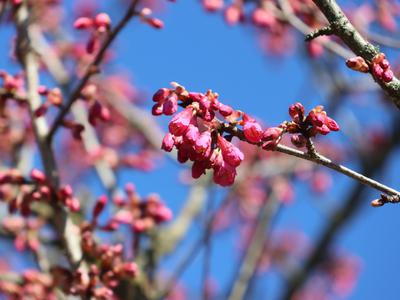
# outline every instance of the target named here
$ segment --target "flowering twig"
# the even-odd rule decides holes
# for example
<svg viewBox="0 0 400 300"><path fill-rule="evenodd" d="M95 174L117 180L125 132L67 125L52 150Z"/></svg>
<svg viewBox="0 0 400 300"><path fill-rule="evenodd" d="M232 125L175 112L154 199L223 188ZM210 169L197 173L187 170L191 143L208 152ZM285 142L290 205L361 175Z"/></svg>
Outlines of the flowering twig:
<svg viewBox="0 0 400 300"><path fill-rule="evenodd" d="M335 0L326 1L322 0L313 0L313 1L325 16L329 23L333 33L338 37L357 55L369 62L373 62L374 58L378 56L380 53L374 46L364 39L360 33L353 26L343 12ZM395 76L391 81L387 83L373 76L375 80L390 97L395 105L400 109L400 82Z"/></svg>
<svg viewBox="0 0 400 300"><path fill-rule="evenodd" d="M301 158L324 166L343 174L390 196L400 195L398 191L376 181L348 168L334 162L316 152L311 139L319 134L325 135L332 131L339 131L339 125L327 115L322 106L317 106L306 115L302 103L295 103L289 107L289 115L293 121L286 121L277 127L271 127L264 131L257 121L241 111L236 111L219 101L219 95L209 90L206 94L189 92L183 87L176 83L172 83L174 89L160 88L153 96L154 105L152 111L154 115L172 115L178 110L178 106L183 106L184 110L176 114L169 123L169 133L163 138L162 148L169 153L175 146L178 151L178 161L182 163L190 160L194 162L192 168L192 176L197 179L209 169L213 169L214 173L213 178L215 183L225 186L232 185L237 174L236 169L244 159L243 153L231 143L232 138L236 137L248 143L259 146L266 150L273 150ZM291 134L291 141L297 148L307 146L308 151L304 152L279 144L284 133ZM384 202L398 202L396 198L386 197ZM223 122L216 117L217 113L228 122Z"/></svg>
<svg viewBox="0 0 400 300"><path fill-rule="evenodd" d="M288 279L287 284L284 290L285 291L280 299L283 300L287 300L292 299L294 293L300 289L306 281L309 276L322 260L332 244L337 234L344 226L358 211L364 200L365 188L367 186L356 183L355 184L347 196L343 205L330 216L326 226L322 231L312 251L302 265L300 269L294 270ZM394 130L391 138L389 144L376 154L373 159L363 160L362 167L362 173L369 177L379 172L384 166L396 145L398 145L400 141L399 135L397 134L399 126L398 119L397 118L393 125L396 130Z"/></svg>
<svg viewBox="0 0 400 300"><path fill-rule="evenodd" d="M358 181L363 184L371 187L384 193L391 195L400 195L400 192L381 183L359 173L353 170L332 161L328 158L318 153L312 154L305 152L283 145L277 145L275 151L283 153L303 159L319 164L345 175ZM231 126L226 126L226 131L234 135L240 139L246 141L245 137L243 133L240 129L236 128L232 128Z"/></svg>
<svg viewBox="0 0 400 300"><path fill-rule="evenodd" d="M95 73L99 72L99 67L103 60L105 56L106 52L110 46L119 34L125 27L131 19L132 17L136 15L136 7L140 0L133 0L126 13L124 16L116 26L109 34L103 44L93 61L88 67L85 74L77 86L73 91L69 99L57 116L49 132L47 139L51 141L54 135L58 128L62 123L65 117L70 110L74 102L80 97L82 89L83 89L89 80Z"/></svg>

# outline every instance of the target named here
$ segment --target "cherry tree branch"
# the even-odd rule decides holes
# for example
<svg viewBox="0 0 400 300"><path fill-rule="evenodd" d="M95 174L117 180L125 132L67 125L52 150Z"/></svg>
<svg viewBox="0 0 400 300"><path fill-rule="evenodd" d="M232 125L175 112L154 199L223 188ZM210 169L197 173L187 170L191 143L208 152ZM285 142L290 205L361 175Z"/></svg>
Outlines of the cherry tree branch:
<svg viewBox="0 0 400 300"><path fill-rule="evenodd" d="M295 269L289 277L283 294L280 299L283 300L290 300L293 296L304 284L311 273L317 268L319 264L324 258L339 231L343 229L344 226L358 211L363 202L365 193L365 186L357 183L353 187L347 198L342 206L330 216L326 226L322 231L313 249L303 265L299 269ZM378 173L383 168L394 148L399 144L400 140L397 129L392 135L390 143L384 147L371 159L364 159L362 165L362 172L368 176ZM397 124L396 129L400 128Z"/></svg>
<svg viewBox="0 0 400 300"><path fill-rule="evenodd" d="M326 167L331 169L337 172L345 175L365 185L369 186L386 194L391 195L400 196L400 192L381 183L359 173L353 170L336 163L325 157L317 153L307 153L287 146L281 145L277 145L275 151L283 153L303 159L307 160ZM224 124L223 130L235 136L244 141L247 141L243 133L239 128L226 124ZM395 204L399 201L394 201Z"/></svg>
<svg viewBox="0 0 400 300"><path fill-rule="evenodd" d="M279 201L273 191L261 208L259 215L256 222L254 232L246 252L243 258L238 275L229 293L228 300L239 300L244 299L249 283L256 270L264 249L265 242L268 236L267 231L268 231L274 216L277 212L279 208Z"/></svg>
<svg viewBox="0 0 400 300"><path fill-rule="evenodd" d="M43 117L37 118L34 113L41 103L40 97L37 91L39 84L39 64L37 55L34 51L31 41L31 33L29 9L24 2L17 10L15 17L17 32L17 56L21 63L25 71L26 82L27 86L27 99L34 131L45 173L53 188L57 189L59 185L59 178L57 166L53 150L47 140L48 128L46 121ZM53 220L56 229L65 245L66 253L72 266L77 269L82 263L82 253L80 245L80 240L79 229L70 218L68 210L64 207L54 205L55 210Z"/></svg>
<svg viewBox="0 0 400 300"><path fill-rule="evenodd" d="M69 99L57 116L49 132L47 139L51 142L58 128L62 123L65 117L69 112L74 102L80 97L82 89L83 89L93 75L99 72L99 66L103 61L106 53L112 43L133 17L137 14L136 7L140 0L133 0L126 13L113 30L109 34L93 61L88 67L85 74L71 94Z"/></svg>
<svg viewBox="0 0 400 300"><path fill-rule="evenodd" d="M338 37L358 56L363 57L366 61L371 62L375 56L380 53L377 48L370 43L355 29L343 12L335 0L313 0L313 1L325 16L327 19L332 33ZM374 79L389 96L395 105L400 109L400 81L395 76L389 84L375 78Z"/></svg>

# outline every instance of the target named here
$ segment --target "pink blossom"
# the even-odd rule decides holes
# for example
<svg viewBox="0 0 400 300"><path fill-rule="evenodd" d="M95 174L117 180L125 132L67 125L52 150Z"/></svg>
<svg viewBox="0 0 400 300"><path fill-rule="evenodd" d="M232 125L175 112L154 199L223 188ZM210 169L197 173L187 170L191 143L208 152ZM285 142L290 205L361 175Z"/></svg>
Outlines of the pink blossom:
<svg viewBox="0 0 400 300"><path fill-rule="evenodd" d="M248 115L244 114L243 119L243 132L246 138L249 142L256 143L260 142L263 135L263 131L261 127L256 121L255 119L249 117Z"/></svg>
<svg viewBox="0 0 400 300"><path fill-rule="evenodd" d="M188 128L184 136L184 141L192 144L196 142L196 141L199 137L200 134L199 133L198 127L193 124L189 124Z"/></svg>
<svg viewBox="0 0 400 300"><path fill-rule="evenodd" d="M206 173L206 169L208 168L208 162L204 161L195 161L192 166L192 177L196 179L200 177L202 175Z"/></svg>
<svg viewBox="0 0 400 300"><path fill-rule="evenodd" d="M161 147L164 151L171 152L173 148L175 143L174 138L174 137L171 133L167 133L164 137L163 142L162 140L162 145Z"/></svg>
<svg viewBox="0 0 400 300"><path fill-rule="evenodd" d="M204 7L207 11L212 12L222 9L223 5L224 5L224 1L222 0L203 0L202 2Z"/></svg>
<svg viewBox="0 0 400 300"><path fill-rule="evenodd" d="M225 11L224 18L225 16L225 21L230 25L234 25L236 24L241 20L242 16L242 12L240 8L235 5L230 5Z"/></svg>
<svg viewBox="0 0 400 300"><path fill-rule="evenodd" d="M75 29L87 29L93 26L93 20L90 18L85 17L81 17L76 20L73 25Z"/></svg>
<svg viewBox="0 0 400 300"><path fill-rule="evenodd" d="M212 142L211 136L211 132L207 130L207 131L202 132L196 141L194 145L195 150L199 153L205 153L211 146L211 140Z"/></svg>
<svg viewBox="0 0 400 300"><path fill-rule="evenodd" d="M169 132L176 136L180 136L184 135L188 127L192 120L194 111L192 107L187 107L182 111L174 116L170 122L169 125Z"/></svg>
<svg viewBox="0 0 400 300"><path fill-rule="evenodd" d="M267 10L262 8L258 8L254 10L252 14L252 20L255 25L262 27L269 27L273 26L276 22L275 18L273 14Z"/></svg>
<svg viewBox="0 0 400 300"><path fill-rule="evenodd" d="M263 135L263 139L262 139L264 143L263 142L262 148L266 150L272 150L276 148L281 139L283 131L283 129L278 127L271 127L264 131Z"/></svg>
<svg viewBox="0 0 400 300"><path fill-rule="evenodd" d="M178 104L178 98L176 94L174 93L168 97L166 98L164 103L163 106L163 113L166 115L171 115L175 113L177 111L178 107L177 102Z"/></svg>
<svg viewBox="0 0 400 300"><path fill-rule="evenodd" d="M244 158L244 156L240 149L235 146L231 143L226 140L226 139L219 135L218 138L218 146L220 147L222 155L225 161L229 164L234 167L237 167L241 162Z"/></svg>
<svg viewBox="0 0 400 300"><path fill-rule="evenodd" d="M229 186L233 184L236 176L236 170L233 166L228 163L223 161L223 163L219 165L214 166L214 171L213 178L214 182L222 186Z"/></svg>
<svg viewBox="0 0 400 300"><path fill-rule="evenodd" d="M109 28L111 25L111 20L108 14L104 13L100 13L98 14L97 14L94 20L94 25L101 31L109 29Z"/></svg>

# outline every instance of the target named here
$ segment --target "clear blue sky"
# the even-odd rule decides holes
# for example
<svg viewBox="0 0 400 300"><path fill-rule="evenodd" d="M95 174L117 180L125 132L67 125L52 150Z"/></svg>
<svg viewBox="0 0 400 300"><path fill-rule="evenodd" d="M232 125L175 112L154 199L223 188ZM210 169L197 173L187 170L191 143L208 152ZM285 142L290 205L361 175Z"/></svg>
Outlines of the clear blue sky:
<svg viewBox="0 0 400 300"><path fill-rule="evenodd" d="M218 92L225 102L263 120L267 124L277 124L286 119L288 105L299 100L309 108L324 101L324 95L315 83L308 61L304 57L300 46L294 54L283 57L266 56L259 47L253 30L248 26L228 27L223 21L221 16L206 14L196 0L179 0L174 4L167 3L166 10L157 14L165 23L165 28L159 32L135 20L119 38L116 45L118 68L130 72L135 85L150 95L159 88L168 86L169 82L176 81L193 91L204 91L210 88ZM368 203L377 194L372 192L371 197L367 197L362 212L346 226L345 231L338 236L337 245L338 249L357 255L362 259L362 269L359 281L350 299L357 300L379 299L392 300L399 300L400 288L398 281L400 274L400 244L398 240L399 212L400 206L389 206L378 209L371 209ZM176 211L182 206L187 190L179 184L179 172L185 168L165 160L160 168L152 173L144 175L140 173L124 173L123 181L133 181L142 195L156 191ZM312 237L318 234L323 227L325 216L323 212L316 210L314 200L306 196L311 193L304 183L300 183L296 188L301 197L296 197L294 204L284 209L278 220L279 228L301 228ZM236 232L231 231L213 243L212 275L224 284L228 283L232 275L233 263L239 256L233 250ZM184 276L184 283L195 289L200 286L201 274L201 261L200 256ZM349 180L335 177L335 188L329 193L330 203L341 203L346 192L345 188L349 185ZM274 299L270 295L276 295L276 280L267 275L257 286L266 295L261 299ZM388 178L383 179L394 187L398 186L398 163L392 162ZM1 52L0 69L9 66L3 55L9 52L8 47L2 47ZM190 238L192 242L200 230L195 227ZM378 122L383 122L384 116L379 115L381 108L375 117ZM160 125L166 126L168 118L159 118ZM347 113L354 107L350 107L341 114ZM173 265L174 260L166 264L167 267ZM1 36L6 36L5 31L0 31ZM341 134L337 134L338 138L345 137Z"/></svg>

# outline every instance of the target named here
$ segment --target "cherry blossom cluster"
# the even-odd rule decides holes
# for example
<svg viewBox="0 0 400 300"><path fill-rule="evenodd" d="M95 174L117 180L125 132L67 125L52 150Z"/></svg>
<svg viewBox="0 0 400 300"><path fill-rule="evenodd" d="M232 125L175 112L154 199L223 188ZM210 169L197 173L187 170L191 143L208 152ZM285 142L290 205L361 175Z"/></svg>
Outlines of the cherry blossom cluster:
<svg viewBox="0 0 400 300"><path fill-rule="evenodd" d="M103 211L109 199L104 195L99 197L96 202L92 212L92 221L90 226L93 228L97 227L102 230L111 231L118 229L119 225L122 224L130 226L134 232L139 233L145 232L151 230L157 225L168 221L172 219L172 213L170 209L164 205L160 198L157 194L151 194L142 199L137 192L133 184L127 184L125 188L126 197L115 196L113 199L113 204L119 209L111 217L106 224L102 226L98 226L98 218Z"/></svg>
<svg viewBox="0 0 400 300"><path fill-rule="evenodd" d="M299 290L292 298L296 300L307 299L334 299L341 298L343 299L349 297L354 288L359 276L360 270L361 268L359 258L351 255L342 253L338 254L328 254L323 263L317 267L317 269L302 289Z"/></svg>
<svg viewBox="0 0 400 300"><path fill-rule="evenodd" d="M44 224L44 220L37 218L26 218L19 216L10 216L5 218L2 222L2 227L5 232L9 233L15 237L14 242L14 246L17 251L24 251L26 248L34 252L38 251L40 244L39 235L39 231Z"/></svg>
<svg viewBox="0 0 400 300"><path fill-rule="evenodd" d="M2 85L1 87L2 91L0 97L1 100L5 101L9 99L18 100L20 100L25 97L25 91L23 74L20 74L12 75L7 72L3 70L0 70L0 77L2 80Z"/></svg>
<svg viewBox="0 0 400 300"><path fill-rule="evenodd" d="M384 53L379 53L373 60L371 64L372 72L372 73L376 78L385 82L388 83L392 81L394 76L392 69L391 71L391 66L389 62L386 58Z"/></svg>
<svg viewBox="0 0 400 300"><path fill-rule="evenodd" d="M36 117L39 117L45 115L49 107L52 106L59 108L62 105L63 101L63 97L62 93L60 89L56 87L56 88L49 89L45 86L40 86L38 89L38 93L46 99L44 103L38 108L36 110L34 113Z"/></svg>
<svg viewBox="0 0 400 300"><path fill-rule="evenodd" d="M86 227L82 226L83 235L82 236L82 248L84 252L93 262L90 266L88 274L79 269L74 272L58 267L58 273L61 273L66 280L64 280L64 291L69 294L76 295L88 295L97 299L114 299L114 294L113 289L118 286L121 280L134 278L138 273L138 268L135 262L131 261L125 261L123 257L124 248L122 244L108 245L110 244L98 244L94 238L90 226Z"/></svg>
<svg viewBox="0 0 400 300"><path fill-rule="evenodd" d="M27 299L40 300L42 299L55 300L59 298L56 296L55 287L55 282L53 277L49 274L42 273L33 269L29 269L24 271L21 275L21 282L4 281L0 281L0 291L10 299Z"/></svg>
<svg viewBox="0 0 400 300"><path fill-rule="evenodd" d="M193 162L192 169L192 178L198 178L209 169L213 169L213 176L214 182L223 186L232 185L237 174L236 169L243 160L244 156L240 149L230 142L234 135L249 143L258 145L267 150L274 150L281 140L284 133L293 134L292 143L299 147L305 146L307 138L314 137L318 134L326 135L331 131L339 131L339 125L327 115L322 106L317 106L306 115L302 104L297 103L290 106L289 111L292 121L283 123L279 126L264 129L256 120L245 113L235 110L219 101L219 95L209 90L205 93L189 92L179 84L173 83L174 88L170 89L164 88L158 90L153 97L154 104L152 110L153 115L172 115L178 111L178 105L184 107L182 111L173 116L168 126L169 130L162 142L162 149L170 153L174 147L177 149L178 161L183 163L189 160ZM225 119L229 123L223 123L218 117Z"/></svg>
<svg viewBox="0 0 400 300"><path fill-rule="evenodd" d="M10 213L20 212L23 216L27 216L31 215L32 211L31 205L36 202L48 203L54 204L53 199L57 199L58 203L68 208L73 212L78 212L80 209L80 204L78 199L73 194L73 188L69 185L62 186L56 191L48 181L44 173L37 169L33 169L30 174L30 179L26 179L18 169L11 169L0 173L0 185L1 199L7 203ZM19 189L15 189L16 185Z"/></svg>
<svg viewBox="0 0 400 300"><path fill-rule="evenodd" d="M326 111L323 110L323 106L317 106L310 111L306 116L305 113L305 109L301 103L294 103L289 108L289 114L293 121L288 122L284 122L281 126L285 132L292 134L291 139L292 144L299 148L305 146L308 138L314 137L318 134L326 135L332 131L338 131L340 128L336 121L331 118L327 115Z"/></svg>
<svg viewBox="0 0 400 300"><path fill-rule="evenodd" d="M375 78L384 82L388 83L392 81L394 77L394 74L392 70L389 62L386 58L384 53L379 53L371 62L370 67L367 63L363 58L359 56L351 58L346 61L346 65L351 69L360 72L367 73L371 71Z"/></svg>
<svg viewBox="0 0 400 300"><path fill-rule="evenodd" d="M294 40L293 31L290 30L290 23L282 21L279 1L249 1L235 0L231 1L217 0L203 0L202 3L205 10L209 12L215 12L223 9L224 18L227 24L232 26L241 23L249 23L256 28L261 46L266 52L274 54L282 54L286 53L294 48ZM293 13L303 22L312 28L318 28L324 25L318 15L318 11L315 5L310 1L291 0L290 3ZM317 42L312 41L306 44L307 53L312 57L317 57L321 55L324 50L321 44ZM245 7L248 3L251 8Z"/></svg>
<svg viewBox="0 0 400 300"><path fill-rule="evenodd" d="M200 177L206 170L212 168L214 171L214 181L220 185L225 186L233 184L236 173L236 167L238 167L243 159L243 153L234 145L230 142L230 138L222 136L219 130L220 124L215 117L216 113L226 118L235 118L234 115L239 115L232 108L219 102L218 98L218 94L209 91L205 94L199 93L190 93L181 86L175 84L175 89L168 89L164 88L157 91L153 98L156 103L153 107L152 111L155 116L160 114L171 115L177 112L178 105L178 101L182 102L184 110L176 114L169 123L169 133L163 138L162 147L165 151L171 151L175 146L178 151L178 161L183 163L189 160L193 161L192 172L192 176L196 178Z"/></svg>
<svg viewBox="0 0 400 300"><path fill-rule="evenodd" d="M100 48L101 40L109 31L111 27L111 20L108 14L104 13L98 13L94 18L86 17L81 17L75 20L74 24L74 28L81 30L85 30L89 31L91 35L86 45L87 52L91 54L95 52Z"/></svg>
<svg viewBox="0 0 400 300"><path fill-rule="evenodd" d="M82 90L79 99L85 102L88 106L88 122L93 126L97 125L99 121L104 122L109 122L111 118L111 114L109 108L98 100L99 96L98 87L95 83L88 83ZM44 86L40 86L38 91L40 95L46 96L46 100L35 112L35 116L39 117L45 114L50 105L60 108L63 101L63 97L61 92L59 88L48 89ZM72 135L75 139L79 140L81 139L81 135L84 130L84 126L76 121L63 119L62 126L70 130Z"/></svg>

